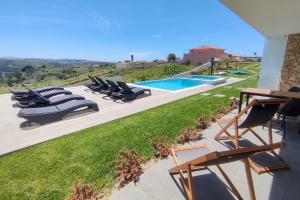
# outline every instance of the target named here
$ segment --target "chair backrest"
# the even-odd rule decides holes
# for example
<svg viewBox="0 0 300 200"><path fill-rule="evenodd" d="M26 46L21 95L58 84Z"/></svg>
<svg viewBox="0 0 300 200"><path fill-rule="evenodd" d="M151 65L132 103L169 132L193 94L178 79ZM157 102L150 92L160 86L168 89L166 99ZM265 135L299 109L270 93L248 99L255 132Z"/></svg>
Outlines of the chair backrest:
<svg viewBox="0 0 300 200"><path fill-rule="evenodd" d="M116 90L120 88L114 83L114 82L110 80L106 80L106 82L110 85L113 90Z"/></svg>
<svg viewBox="0 0 300 200"><path fill-rule="evenodd" d="M125 82L117 81L118 84L122 89L124 91L127 93L132 93L131 87L130 89L128 86Z"/></svg>
<svg viewBox="0 0 300 200"><path fill-rule="evenodd" d="M291 92L300 92L300 87L296 86L291 87L288 91Z"/></svg>
<svg viewBox="0 0 300 200"><path fill-rule="evenodd" d="M99 85L99 83L94 77L90 76L87 77L93 82L91 83L93 83L97 85Z"/></svg>
<svg viewBox="0 0 300 200"><path fill-rule="evenodd" d="M95 77L96 80L102 85L108 87L108 85L103 79L99 77Z"/></svg>
<svg viewBox="0 0 300 200"><path fill-rule="evenodd" d="M290 116L295 117L300 115L300 100L293 100L289 102L288 102L283 109L283 114L286 116Z"/></svg>
<svg viewBox="0 0 300 200"><path fill-rule="evenodd" d="M283 114L286 116L296 116L300 115L300 100L292 100L286 104L283 109ZM299 93L300 91L300 87L294 86L295 87L291 87L288 91L290 92L294 92Z"/></svg>
<svg viewBox="0 0 300 200"><path fill-rule="evenodd" d="M239 128L249 128L254 127L265 124L271 120L277 111L281 103L274 103L272 104L257 104L253 105L249 113L246 118L239 126Z"/></svg>
<svg viewBox="0 0 300 200"><path fill-rule="evenodd" d="M246 118L243 122L239 124L238 128L249 128L261 125L263 125L270 121L278 110L281 104L285 103L289 100L286 98L278 98L274 99L255 99L246 106L238 115L239 117L246 113L249 109L251 109L248 114Z"/></svg>
<svg viewBox="0 0 300 200"><path fill-rule="evenodd" d="M42 103L49 103L50 101L46 98L41 95L41 94L36 91L31 89L26 85L23 83L20 84L28 90L30 95L36 97L37 97L38 101Z"/></svg>

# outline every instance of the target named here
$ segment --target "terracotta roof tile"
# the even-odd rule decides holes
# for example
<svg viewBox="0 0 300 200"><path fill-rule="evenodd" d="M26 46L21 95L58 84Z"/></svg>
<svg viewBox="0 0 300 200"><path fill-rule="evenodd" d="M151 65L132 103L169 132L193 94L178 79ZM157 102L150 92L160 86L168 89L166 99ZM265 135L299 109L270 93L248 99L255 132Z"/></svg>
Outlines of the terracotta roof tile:
<svg viewBox="0 0 300 200"><path fill-rule="evenodd" d="M213 49L224 50L226 50L222 48L218 48L208 45L202 45L202 46L190 49L193 50L202 50Z"/></svg>

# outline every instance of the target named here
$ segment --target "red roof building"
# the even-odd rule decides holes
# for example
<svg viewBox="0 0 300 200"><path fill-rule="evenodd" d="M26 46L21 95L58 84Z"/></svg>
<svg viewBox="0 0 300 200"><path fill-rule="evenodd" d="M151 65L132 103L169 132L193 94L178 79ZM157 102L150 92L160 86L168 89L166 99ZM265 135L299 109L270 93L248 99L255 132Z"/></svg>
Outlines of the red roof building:
<svg viewBox="0 0 300 200"><path fill-rule="evenodd" d="M190 49L189 52L190 53L184 54L183 59L184 62L189 62L192 64L203 64L210 61L212 57L213 58L217 58L223 60L228 59L228 55L225 53L225 49L221 48L217 48L212 46L206 45L202 45L202 46L195 48Z"/></svg>

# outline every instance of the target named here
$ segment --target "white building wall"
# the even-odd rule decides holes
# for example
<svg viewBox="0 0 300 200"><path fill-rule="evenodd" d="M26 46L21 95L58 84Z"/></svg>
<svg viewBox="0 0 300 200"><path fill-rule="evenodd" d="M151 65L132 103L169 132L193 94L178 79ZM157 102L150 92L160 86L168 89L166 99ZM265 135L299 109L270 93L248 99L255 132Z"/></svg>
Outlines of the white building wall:
<svg viewBox="0 0 300 200"><path fill-rule="evenodd" d="M258 86L259 88L278 89L280 81L281 71L283 65L285 53L287 42L288 37L286 36L274 36L266 39L264 49L262 62L260 72Z"/></svg>

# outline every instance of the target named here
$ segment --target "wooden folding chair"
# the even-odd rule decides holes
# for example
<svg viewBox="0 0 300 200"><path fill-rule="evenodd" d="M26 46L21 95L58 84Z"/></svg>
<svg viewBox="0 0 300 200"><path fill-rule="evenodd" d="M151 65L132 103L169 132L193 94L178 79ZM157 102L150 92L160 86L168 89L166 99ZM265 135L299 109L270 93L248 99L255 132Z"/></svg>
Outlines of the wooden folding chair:
<svg viewBox="0 0 300 200"><path fill-rule="evenodd" d="M245 133L251 132L261 143L265 145L269 145L273 144L272 129L272 119L274 115L277 111L279 107L282 103L286 103L289 99L280 99L255 99L251 102L239 113L229 120L227 124L224 125L221 120L216 120L217 124L222 128L215 136L215 140L230 139L236 149L239 149L240 147L239 141ZM289 168L287 164L278 154L271 150L270 152L281 161L282 164L270 167L264 167L256 165L251 159L250 165L257 173L261 173L268 172L274 170L284 169ZM268 124L269 143L268 143L261 138L258 133L256 133L252 128L258 126ZM228 128L234 125L235 133L234 135L229 133ZM246 118L239 124L239 120L246 115ZM240 134L239 129L244 129Z"/></svg>
<svg viewBox="0 0 300 200"><path fill-rule="evenodd" d="M253 182L251 174L249 158L250 156L272 150L274 149L283 147L285 145L282 143L275 143L271 145L256 146L218 152L216 151L194 159L186 162L182 164L180 164L177 158L176 152L180 151L184 151L201 148L205 148L205 145L201 145L189 147L183 147L183 146L171 148L171 154L174 159L176 166L168 170L171 175L175 174L179 174L181 182L186 193L188 200L196 200L195 191L193 180L192 172L198 169L204 169L212 165L216 165L218 169L228 184L230 189L233 193L238 199L243 199L231 181L229 177L222 168L221 164L223 164L240 160L243 160L245 168L247 180L248 188L250 195L250 200L255 200L255 194Z"/></svg>

